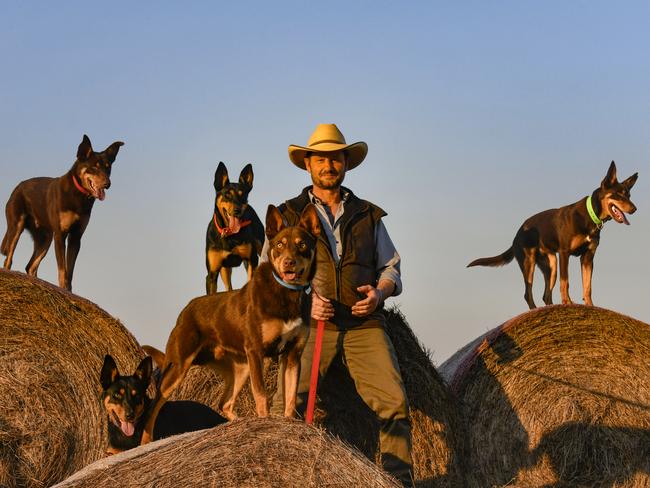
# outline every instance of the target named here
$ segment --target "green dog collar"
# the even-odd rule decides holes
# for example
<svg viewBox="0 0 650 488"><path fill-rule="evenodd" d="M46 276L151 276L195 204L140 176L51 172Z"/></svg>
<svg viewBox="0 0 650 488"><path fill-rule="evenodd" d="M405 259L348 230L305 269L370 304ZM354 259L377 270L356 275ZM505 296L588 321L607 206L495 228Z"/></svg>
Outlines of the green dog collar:
<svg viewBox="0 0 650 488"><path fill-rule="evenodd" d="M599 227L603 226L603 221L597 216L593 208L592 203L592 199L591 195L587 197L586 202L587 212L588 210L589 215L594 223Z"/></svg>

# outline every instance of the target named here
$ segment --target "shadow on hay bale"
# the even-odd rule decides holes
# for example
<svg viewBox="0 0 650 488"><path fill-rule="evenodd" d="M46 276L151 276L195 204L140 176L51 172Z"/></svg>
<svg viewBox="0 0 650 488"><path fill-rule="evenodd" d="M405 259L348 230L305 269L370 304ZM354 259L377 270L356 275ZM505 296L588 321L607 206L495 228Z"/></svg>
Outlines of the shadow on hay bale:
<svg viewBox="0 0 650 488"><path fill-rule="evenodd" d="M131 334L116 320L92 303L43 281L18 273L0 270L0 487L36 487L49 486L103 456L106 447L105 430L105 416L100 413L98 376L106 353L114 354L120 365L136 366L143 354Z"/></svg>
<svg viewBox="0 0 650 488"><path fill-rule="evenodd" d="M415 478L418 487L459 487L459 460L457 456L457 417L451 406L446 387L432 364L429 354L423 348L399 311L394 309L387 311L387 331L395 347L410 403L413 438L413 454ZM357 394L352 380L345 369L339 356L333 363L327 376L319 387L320 400L315 416L315 424L324 426L329 432L355 447L369 458L375 461L378 455L379 422L374 415ZM192 367L186 379L174 394L173 399L189 399L205 403L215 408L222 389L222 381L207 368ZM248 384L239 399L237 411L240 416L255 416L254 402ZM266 380L267 390L272 393L276 390L277 372L277 363L269 360L267 364Z"/></svg>
<svg viewBox="0 0 650 488"><path fill-rule="evenodd" d="M137 448L95 463L55 487L57 488L88 487L104 488L127 487L153 486L157 488L198 487L218 486L223 488L240 487L398 487L397 483L362 456L322 430L308 426L304 422L277 418L245 418L209 430L180 435Z"/></svg>
<svg viewBox="0 0 650 488"><path fill-rule="evenodd" d="M636 487L650 487L650 326L611 311L579 305L559 305L536 309L521 315L492 330L460 351L440 367L443 377L448 378L466 428L464 449L467 482L470 487L504 486L513 487L543 486Z"/></svg>

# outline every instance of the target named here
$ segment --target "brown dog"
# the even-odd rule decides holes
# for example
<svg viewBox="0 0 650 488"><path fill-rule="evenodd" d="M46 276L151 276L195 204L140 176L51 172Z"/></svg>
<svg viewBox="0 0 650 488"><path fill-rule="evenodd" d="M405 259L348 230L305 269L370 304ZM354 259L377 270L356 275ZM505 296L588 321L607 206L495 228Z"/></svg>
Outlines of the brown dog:
<svg viewBox="0 0 650 488"><path fill-rule="evenodd" d="M309 204L303 212L298 226L286 228L281 214L273 205L269 205L266 218L266 234L269 240L268 262L261 263L253 274L252 279L240 289L195 298L181 312L167 342L161 384L142 439L143 444L149 442L158 412L175 388L181 383L192 364L203 364L212 367L223 377L225 384L224 392L219 402L219 407L228 419L236 418L234 408L236 399L249 374L258 416L268 416L268 399L263 376L263 357L279 355L281 364L285 365L284 386L285 416L290 417L294 415L300 360L309 332L311 301L308 294L309 284L315 272L316 239L320 233L320 222L315 207Z"/></svg>
<svg viewBox="0 0 650 488"><path fill-rule="evenodd" d="M33 254L25 269L29 275L36 276L40 263L45 256L54 238L59 286L70 290L76 260L80 247L81 238L89 221L95 199L104 200L105 190L110 187L110 175L112 165L123 142L115 142L102 152L94 152L89 137L85 134L78 148L77 159L70 170L64 175L57 178L43 177L32 178L19 183L12 193L6 205L7 228L0 250L5 257L4 267L10 270L15 249L22 231L26 228L33 237L34 245Z"/></svg>
<svg viewBox="0 0 650 488"><path fill-rule="evenodd" d="M499 256L474 260L467 266L499 266L509 263L513 257L517 259L525 281L525 300L531 309L536 307L532 297L533 278L535 264L542 270L545 280L544 302L548 305L552 303L552 290L555 284L557 273L557 253L559 253L561 295L563 304L572 303L568 291L568 260L570 255L580 256L583 286L583 297L585 304L592 305L591 292L591 283L594 254L599 244L601 228L606 221L613 219L617 222L630 225L624 213L633 214L637 209L630 199L630 191L637 179L638 172L619 184L616 174L616 166L613 160L600 186L590 196L570 205L541 212L527 219L519 229L510 248Z"/></svg>

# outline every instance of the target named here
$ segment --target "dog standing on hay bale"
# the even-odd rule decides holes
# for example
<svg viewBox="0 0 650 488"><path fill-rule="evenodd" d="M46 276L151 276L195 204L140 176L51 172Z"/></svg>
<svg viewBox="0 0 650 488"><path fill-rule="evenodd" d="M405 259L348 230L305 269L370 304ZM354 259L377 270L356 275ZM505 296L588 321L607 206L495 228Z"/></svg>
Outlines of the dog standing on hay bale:
<svg viewBox="0 0 650 488"><path fill-rule="evenodd" d="M268 400L263 377L263 358L278 354L286 370L284 396L286 404L285 416L292 417L294 413L300 358L307 339L310 307L311 303L307 291L315 272L315 247L320 228L315 208L310 205L302 212L300 220L295 226L287 227L279 211L273 205L269 205L266 218L266 234L271 244L268 255L269 261L261 264L255 271L251 280L238 290L199 297L191 301L180 314L167 343L162 376L158 393L142 438L143 445L150 441L158 412L170 395L183 380L192 364L204 364L216 369L227 384L219 406L228 419L235 418L234 407L236 399L249 375L258 416L268 416Z"/></svg>
<svg viewBox="0 0 650 488"><path fill-rule="evenodd" d="M11 269L14 252L20 236L25 227L33 237L34 245L33 254L25 269L29 275L36 276L40 264L54 239L58 274L59 287L70 290L75 264L80 247L81 238L88 224L95 199L104 200L106 191L110 186L110 176L112 165L123 142L115 142L102 152L94 152L89 138L86 134L78 148L77 159L70 170L59 178L40 177L28 179L20 183L13 191L6 206L7 230L0 247L2 254L6 256L4 263L5 269Z"/></svg>
<svg viewBox="0 0 650 488"><path fill-rule="evenodd" d="M592 305L591 292L591 283L593 267L593 259L600 240L600 232L605 222L612 220L630 225L624 213L634 213L637 209L630 199L630 191L637 179L638 172L619 183L616 176L616 166L613 160L600 186L590 195L573 204L555 209L546 210L527 219L519 229L510 248L500 255L487 258L480 258L469 263L467 267L478 266L502 266L516 258L522 272L525 284L525 292L524 297L530 309L536 308L532 295L533 280L535 264L542 270L545 281L543 300L546 305L552 304L552 291L556 282L557 270L557 256L559 252L560 284L562 304L570 304L568 277L568 264L569 256L580 256L583 286L583 297L585 304Z"/></svg>
<svg viewBox="0 0 650 488"><path fill-rule="evenodd" d="M255 211L248 203L248 197L253 185L253 172L251 164L247 164L241 172L237 183L230 182L227 169L224 163L220 162L215 173L214 186L216 193L213 216L208 226L206 236L206 265L208 273L206 277L206 294L213 294L217 292L217 279L220 274L225 286L226 291L232 290L231 278L232 268L238 266L243 262L247 272L249 282L258 263L258 256L261 251L264 240L264 227Z"/></svg>

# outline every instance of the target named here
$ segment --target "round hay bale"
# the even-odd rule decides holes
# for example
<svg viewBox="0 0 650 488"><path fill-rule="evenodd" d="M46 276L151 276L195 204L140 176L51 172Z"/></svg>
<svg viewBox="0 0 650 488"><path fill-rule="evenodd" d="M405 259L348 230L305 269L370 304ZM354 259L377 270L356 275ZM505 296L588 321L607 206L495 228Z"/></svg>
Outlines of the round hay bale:
<svg viewBox="0 0 650 488"><path fill-rule="evenodd" d="M132 335L116 320L92 303L43 281L19 273L1 270L0 275L0 487L40 487L49 486L103 456L107 443L105 435L105 415L101 414L99 374L106 353L112 354L121 366L136 367L143 354Z"/></svg>
<svg viewBox="0 0 650 488"><path fill-rule="evenodd" d="M441 366L444 376L451 379L450 388L456 397L465 428L465 470L469 486L537 486L650 487L650 325L605 309L578 305L558 305L536 309L516 317L484 335L470 347L464 348Z"/></svg>
<svg viewBox="0 0 650 488"><path fill-rule="evenodd" d="M100 488L131 487L153 486L157 488L202 487L238 488L243 487L399 487L397 483L362 456L322 430L307 425L303 422L274 418L248 418L234 421L212 429L180 435L131 450L95 463L56 486L57 488L90 487Z"/></svg>
<svg viewBox="0 0 650 488"><path fill-rule="evenodd" d="M459 462L457 454L457 416L454 410L445 385L432 363L429 353L420 344L401 313L396 309L387 311L387 332L394 344L410 404L413 441L414 474L418 487L457 487L460 479ZM352 380L343 365L342 359L338 357L334 361L327 376L319 386L319 401L315 414L315 424L325 427L329 432L356 448L372 460L378 461L379 421L357 394ZM185 380L173 395L172 399L188 399L203 402L215 408L223 387L221 379L207 368L192 367ZM255 416L254 402L248 385L240 396L236 410L240 416ZM268 360L266 372L266 387L271 394L276 390L277 376L277 362Z"/></svg>

